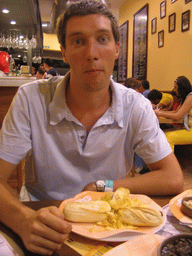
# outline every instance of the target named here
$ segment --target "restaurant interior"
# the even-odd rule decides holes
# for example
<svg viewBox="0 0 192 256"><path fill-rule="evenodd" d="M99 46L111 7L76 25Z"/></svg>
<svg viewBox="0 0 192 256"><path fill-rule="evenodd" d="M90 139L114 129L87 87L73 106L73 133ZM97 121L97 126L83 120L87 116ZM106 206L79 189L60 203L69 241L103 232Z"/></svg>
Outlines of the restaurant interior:
<svg viewBox="0 0 192 256"><path fill-rule="evenodd" d="M113 74L113 79L123 84L127 77L134 77L139 80L146 80L150 81L150 89L156 89L160 91L169 93L172 91L175 79L179 76L186 76L192 83L192 52L191 48L192 36L192 20L191 16L192 8L192 0L140 0L136 1L132 0L103 0L111 7L112 11L118 20L121 36L121 45L119 58L115 63ZM0 11L6 8L9 12L1 13L0 18L0 52L5 54L0 56L3 60L9 56L8 68L6 65L6 70L2 68L0 63L0 128L13 98L17 91L18 87L27 82L34 81L37 77L32 77L31 73L32 67L39 68L46 58L51 58L53 61L53 66L61 76L65 75L70 68L68 64L63 61L55 31L56 20L67 4L68 0L2 0L0 3ZM87 256L96 255L122 255L123 251L119 254L116 250L114 254L108 252L122 243L116 241L104 240L97 242L90 241L87 237L85 241L77 235L73 234L59 251L53 255L83 255ZM176 145L175 150L175 154L181 166L184 176L184 190L190 192L187 196L192 194L191 186L192 182L192 145ZM2 225L0 228L0 240L3 233L5 248L7 240L17 254L9 254L12 255L37 255L28 252L23 246L18 237ZM25 163L21 162L9 180L10 184L17 194L22 188L24 180L23 168ZM34 209L39 209L40 207L50 205L50 202L37 203L24 202ZM162 207L168 205L170 197L166 198L152 198ZM190 219L190 229L185 228L185 222L183 225L183 232L191 232L192 222ZM156 240L153 244L154 247L161 242ZM61 202L56 201L54 205L59 206ZM100 249L102 254L91 254L91 252L99 253ZM145 255L154 255L151 248L150 254ZM136 177L141 174L135 173ZM136 254L141 256L145 254ZM127 250L124 246L123 250Z"/></svg>

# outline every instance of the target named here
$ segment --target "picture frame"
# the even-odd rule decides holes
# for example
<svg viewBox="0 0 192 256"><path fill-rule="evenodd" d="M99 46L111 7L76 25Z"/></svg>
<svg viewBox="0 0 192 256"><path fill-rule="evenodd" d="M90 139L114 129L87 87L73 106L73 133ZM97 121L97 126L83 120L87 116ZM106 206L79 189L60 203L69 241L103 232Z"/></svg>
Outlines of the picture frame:
<svg viewBox="0 0 192 256"><path fill-rule="evenodd" d="M169 33L173 32L174 30L175 32L176 26L176 13L171 13L173 14L169 15L169 28L168 26L169 30Z"/></svg>
<svg viewBox="0 0 192 256"><path fill-rule="evenodd" d="M182 22L181 27L182 32L188 31L190 27L190 10L188 10L182 13L182 20L181 18Z"/></svg>
<svg viewBox="0 0 192 256"><path fill-rule="evenodd" d="M155 34L157 30L157 18L156 17L152 19L151 22L151 34Z"/></svg>
<svg viewBox="0 0 192 256"><path fill-rule="evenodd" d="M128 32L129 22L127 21L120 26L120 43L119 56L117 62L117 82L124 82L127 78L127 67L128 49Z"/></svg>
<svg viewBox="0 0 192 256"><path fill-rule="evenodd" d="M177 1L178 0L171 0L171 3L173 3Z"/></svg>
<svg viewBox="0 0 192 256"><path fill-rule="evenodd" d="M192 0L185 0L185 4L186 4L192 1Z"/></svg>
<svg viewBox="0 0 192 256"><path fill-rule="evenodd" d="M160 48L164 46L164 30L162 30L158 32L158 47Z"/></svg>
<svg viewBox="0 0 192 256"><path fill-rule="evenodd" d="M162 18L166 17L166 1L164 1L160 3L160 19L164 19Z"/></svg>
<svg viewBox="0 0 192 256"><path fill-rule="evenodd" d="M148 9L149 4L147 3L133 15L133 48L132 69L132 77L138 80L146 80L147 78L147 59L148 39Z"/></svg>

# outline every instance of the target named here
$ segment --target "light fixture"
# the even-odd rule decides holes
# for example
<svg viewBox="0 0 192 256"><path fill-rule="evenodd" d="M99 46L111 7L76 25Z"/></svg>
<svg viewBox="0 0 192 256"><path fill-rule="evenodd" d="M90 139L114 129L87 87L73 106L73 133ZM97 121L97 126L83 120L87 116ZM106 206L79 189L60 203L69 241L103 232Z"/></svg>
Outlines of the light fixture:
<svg viewBox="0 0 192 256"><path fill-rule="evenodd" d="M2 12L6 14L10 12L9 11L8 9L3 9Z"/></svg>
<svg viewBox="0 0 192 256"><path fill-rule="evenodd" d="M15 25L16 23L17 22L13 20L10 22L11 25Z"/></svg>
<svg viewBox="0 0 192 256"><path fill-rule="evenodd" d="M47 23L42 23L42 27L47 27L48 26Z"/></svg>

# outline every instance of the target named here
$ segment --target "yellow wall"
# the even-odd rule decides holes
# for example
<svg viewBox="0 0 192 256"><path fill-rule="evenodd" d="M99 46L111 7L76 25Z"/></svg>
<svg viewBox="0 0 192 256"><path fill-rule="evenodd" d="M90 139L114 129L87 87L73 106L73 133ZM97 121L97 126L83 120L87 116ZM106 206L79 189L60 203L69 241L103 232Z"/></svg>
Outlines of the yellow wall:
<svg viewBox="0 0 192 256"><path fill-rule="evenodd" d="M43 47L44 49L53 50L60 51L60 43L59 45L58 40L56 34L51 34L43 33Z"/></svg>
<svg viewBox="0 0 192 256"><path fill-rule="evenodd" d="M184 0L178 0L171 5L171 0L166 0L166 17L160 20L160 3L164 0L128 0L120 7L119 14L119 25L123 24L127 19L129 22L128 45L128 77L132 77L132 61L133 39L133 15L146 4L149 3L148 16L148 46L147 75L147 79L150 83L151 89L168 90L172 90L174 81L178 76L185 75L192 83L192 1L185 5ZM190 31L181 32L181 14L189 9L191 10ZM168 25L169 15L175 12L176 14L176 30L170 34L168 31ZM158 49L158 32L164 29L164 47ZM152 35L151 32L151 20L155 17L157 17L157 32Z"/></svg>

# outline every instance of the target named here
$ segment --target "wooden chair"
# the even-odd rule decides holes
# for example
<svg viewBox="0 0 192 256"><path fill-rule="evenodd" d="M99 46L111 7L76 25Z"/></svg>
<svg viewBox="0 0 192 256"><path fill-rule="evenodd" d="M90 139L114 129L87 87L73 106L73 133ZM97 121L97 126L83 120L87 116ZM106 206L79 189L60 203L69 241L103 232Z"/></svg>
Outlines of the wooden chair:
<svg viewBox="0 0 192 256"><path fill-rule="evenodd" d="M15 191L19 196L19 194L20 192L24 182L25 177L24 172L24 160L22 160L18 165L13 173L9 179L8 182L10 185Z"/></svg>

